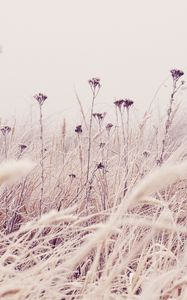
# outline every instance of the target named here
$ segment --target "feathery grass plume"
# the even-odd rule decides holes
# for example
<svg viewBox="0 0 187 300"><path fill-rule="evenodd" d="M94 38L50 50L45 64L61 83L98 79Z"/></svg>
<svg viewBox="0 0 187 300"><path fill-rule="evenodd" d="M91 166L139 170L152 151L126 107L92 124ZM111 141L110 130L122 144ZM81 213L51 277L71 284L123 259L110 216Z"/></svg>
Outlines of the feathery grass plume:
<svg viewBox="0 0 187 300"><path fill-rule="evenodd" d="M181 180L187 179L187 161L183 161L183 162L172 164L163 165L161 168L157 168L149 174L143 178L139 184L134 189L132 192L131 196L128 198L131 198L132 202L135 202L140 200L144 197L162 189L162 188L175 183L176 181Z"/></svg>
<svg viewBox="0 0 187 300"><path fill-rule="evenodd" d="M35 164L31 161L27 159L23 159L18 161L14 160L9 160L1 163L0 166L0 184L4 183L5 181L12 182L18 178L22 176L26 175L34 168Z"/></svg>

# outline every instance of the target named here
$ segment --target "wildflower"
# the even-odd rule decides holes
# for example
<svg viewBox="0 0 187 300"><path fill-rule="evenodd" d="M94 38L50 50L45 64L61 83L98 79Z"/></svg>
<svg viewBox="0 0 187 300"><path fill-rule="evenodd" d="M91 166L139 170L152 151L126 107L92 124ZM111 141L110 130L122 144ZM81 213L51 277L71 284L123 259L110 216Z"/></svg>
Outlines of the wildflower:
<svg viewBox="0 0 187 300"><path fill-rule="evenodd" d="M129 107L133 105L134 102L133 101L129 99L125 99L124 102L123 106L127 109L129 109Z"/></svg>
<svg viewBox="0 0 187 300"><path fill-rule="evenodd" d="M37 94L33 97L38 101L38 102L41 107L47 98L47 96L41 93Z"/></svg>
<svg viewBox="0 0 187 300"><path fill-rule="evenodd" d="M177 81L180 77L184 75L184 72L181 70L177 69L173 69L170 71L174 81Z"/></svg>
<svg viewBox="0 0 187 300"><path fill-rule="evenodd" d="M78 125L77 127L76 125L75 132L79 134L82 133L82 125Z"/></svg>
<svg viewBox="0 0 187 300"><path fill-rule="evenodd" d="M100 83L100 79L98 78L93 78L88 81L90 86L92 90L95 90L96 88L100 89L101 85Z"/></svg>
<svg viewBox="0 0 187 300"><path fill-rule="evenodd" d="M4 136L8 135L11 130L11 127L7 126L5 126L1 128L1 131Z"/></svg>

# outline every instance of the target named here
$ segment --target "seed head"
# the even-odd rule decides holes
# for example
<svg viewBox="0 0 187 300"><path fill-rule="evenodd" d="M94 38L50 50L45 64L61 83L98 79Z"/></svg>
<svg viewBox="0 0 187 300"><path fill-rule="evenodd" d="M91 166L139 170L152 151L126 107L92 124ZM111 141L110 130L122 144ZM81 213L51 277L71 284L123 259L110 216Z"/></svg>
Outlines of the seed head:
<svg viewBox="0 0 187 300"><path fill-rule="evenodd" d="M76 177L76 175L72 173L73 174L69 174L69 176L71 179L75 179Z"/></svg>
<svg viewBox="0 0 187 300"><path fill-rule="evenodd" d="M96 88L99 90L101 86L100 81L100 79L98 78L93 78L88 81L88 82L93 92L94 91L96 90Z"/></svg>
<svg viewBox="0 0 187 300"><path fill-rule="evenodd" d="M93 117L98 121L100 122L101 121L105 118L106 114L106 112L102 113L93 113Z"/></svg>
<svg viewBox="0 0 187 300"><path fill-rule="evenodd" d="M7 126L5 126L1 128L1 131L4 136L8 135L11 130L11 127Z"/></svg>
<svg viewBox="0 0 187 300"><path fill-rule="evenodd" d="M97 163L97 169L104 169L105 167L103 163L101 161L98 165Z"/></svg>
<svg viewBox="0 0 187 300"><path fill-rule="evenodd" d="M38 102L41 107L47 98L47 96L41 93L39 93L34 96L34 97Z"/></svg>
<svg viewBox="0 0 187 300"><path fill-rule="evenodd" d="M114 101L114 103L116 106L116 108L117 106L120 110L122 106L124 103L124 101L125 100L122 99Z"/></svg>
<svg viewBox="0 0 187 300"><path fill-rule="evenodd" d="M20 151L23 152L27 147L27 145L23 144L19 144Z"/></svg>
<svg viewBox="0 0 187 300"><path fill-rule="evenodd" d="M173 69L169 72L171 72L172 77L174 81L178 81L179 78L184 75L184 72L181 70L177 69Z"/></svg>
<svg viewBox="0 0 187 300"><path fill-rule="evenodd" d="M82 133L82 125L78 125L77 127L76 125L75 132L79 134Z"/></svg>
<svg viewBox="0 0 187 300"><path fill-rule="evenodd" d="M110 131L113 126L113 124L112 123L108 123L106 126L106 129L109 133Z"/></svg>
<svg viewBox="0 0 187 300"><path fill-rule="evenodd" d="M150 156L150 153L148 151L144 151L143 154L144 157L146 158Z"/></svg>
<svg viewBox="0 0 187 300"><path fill-rule="evenodd" d="M106 144L103 142L102 141L99 145L100 148L104 148Z"/></svg>
<svg viewBox="0 0 187 300"><path fill-rule="evenodd" d="M127 109L131 106L132 106L134 102L133 101L129 99L125 99L124 102L123 106Z"/></svg>

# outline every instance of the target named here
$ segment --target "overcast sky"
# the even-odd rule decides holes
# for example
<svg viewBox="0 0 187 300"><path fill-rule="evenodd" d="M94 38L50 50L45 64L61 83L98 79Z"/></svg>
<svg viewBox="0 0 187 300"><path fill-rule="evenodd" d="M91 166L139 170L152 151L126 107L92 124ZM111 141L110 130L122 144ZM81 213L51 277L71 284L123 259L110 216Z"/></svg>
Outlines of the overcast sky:
<svg viewBox="0 0 187 300"><path fill-rule="evenodd" d="M48 114L58 113L59 117L67 116L71 122L77 122L76 114L79 110L74 91L76 89L87 111L89 107L91 95L87 81L90 77L97 76L101 78L102 84L102 89L97 100L97 110L109 110L115 98L128 97L134 100L138 109L148 105L161 82L166 79L171 68L180 68L187 72L187 0L181 0L93 0L0 0L0 43L2 50L0 57L0 113L4 118L9 117L14 113L24 115L29 112L31 106L36 104L32 97L38 91L48 95L48 100L45 104L45 109Z"/></svg>

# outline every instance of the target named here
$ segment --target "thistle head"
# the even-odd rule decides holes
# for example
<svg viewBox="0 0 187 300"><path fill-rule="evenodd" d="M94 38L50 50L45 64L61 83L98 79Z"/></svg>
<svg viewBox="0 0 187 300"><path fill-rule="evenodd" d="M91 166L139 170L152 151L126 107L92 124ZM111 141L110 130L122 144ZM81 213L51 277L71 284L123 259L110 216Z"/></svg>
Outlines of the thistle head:
<svg viewBox="0 0 187 300"><path fill-rule="evenodd" d="M41 107L47 98L47 96L41 93L39 93L34 96L34 97L38 102Z"/></svg>
<svg viewBox="0 0 187 300"><path fill-rule="evenodd" d="M7 126L3 126L1 129L1 131L4 136L8 135L11 130L11 127Z"/></svg>

